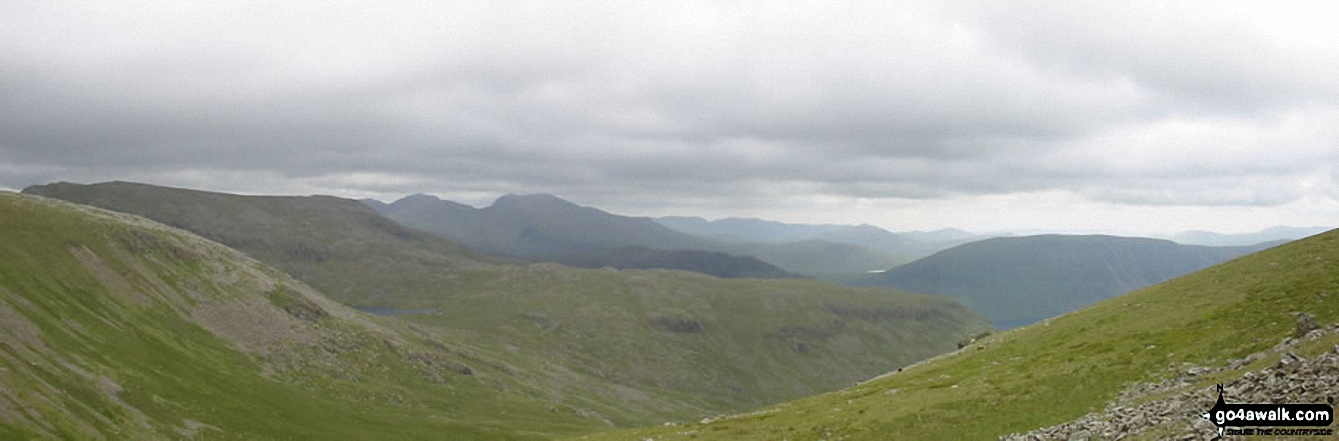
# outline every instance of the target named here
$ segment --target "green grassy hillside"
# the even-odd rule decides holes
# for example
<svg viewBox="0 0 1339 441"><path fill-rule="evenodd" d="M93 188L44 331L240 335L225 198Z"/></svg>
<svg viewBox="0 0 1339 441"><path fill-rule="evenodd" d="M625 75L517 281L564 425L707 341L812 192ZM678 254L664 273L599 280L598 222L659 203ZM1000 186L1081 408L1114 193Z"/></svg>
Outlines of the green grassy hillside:
<svg viewBox="0 0 1339 441"><path fill-rule="evenodd" d="M1214 247L1183 245L1166 240L1096 235L1081 236L1059 235L993 238L957 246L870 277L863 284L889 287L913 292L950 295L963 301L979 311L998 328L1010 328L1031 323L1082 308L1107 298L1167 280L1275 244L1241 247Z"/></svg>
<svg viewBox="0 0 1339 441"><path fill-rule="evenodd" d="M1296 312L1312 313L1323 326L1339 320L1339 232L1330 232L1270 249L1108 300L1062 317L990 336L962 350L838 392L820 395L702 424L650 428L578 437L582 439L729 440L824 439L874 440L891 439L989 439L1062 423L1102 409L1125 389L1167 378L1184 378L1191 365L1224 367L1218 373L1190 379L1181 388L1201 391L1280 362L1280 355L1269 349L1295 332ZM1174 418L1191 422L1212 405L1213 395L1203 393L1203 402L1181 402ZM1307 342L1297 350L1304 356L1310 351L1332 351L1337 340ZM1260 353L1267 355L1250 362L1225 362Z"/></svg>
<svg viewBox="0 0 1339 441"><path fill-rule="evenodd" d="M476 356L469 346L449 342L440 333L372 318L330 301L304 285L231 249L141 218L43 198L0 192L0 381L0 439L456 439L543 438L558 434L587 432L603 425L598 419L580 416L573 408L515 393L517 382L494 361Z"/></svg>
<svg viewBox="0 0 1339 441"><path fill-rule="evenodd" d="M585 270L550 264L525 264L481 258L432 235L399 227L357 201L326 197L263 197L230 195L125 183L91 185L59 184L31 188L25 191L137 213L223 242L276 267L346 304L403 313L393 318L444 333L495 359L520 382L520 390L620 425L694 419L831 390L953 348L963 336L989 327L980 317L950 298L906 294L883 289L849 288L811 280L721 279L683 271Z"/></svg>

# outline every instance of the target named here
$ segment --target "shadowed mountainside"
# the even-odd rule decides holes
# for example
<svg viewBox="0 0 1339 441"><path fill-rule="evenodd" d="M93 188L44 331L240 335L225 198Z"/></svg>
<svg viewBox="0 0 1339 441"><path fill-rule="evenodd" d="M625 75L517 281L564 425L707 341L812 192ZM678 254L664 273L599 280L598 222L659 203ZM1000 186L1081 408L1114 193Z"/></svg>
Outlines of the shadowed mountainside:
<svg viewBox="0 0 1339 441"><path fill-rule="evenodd" d="M956 245L989 237L951 228L925 232L893 232L871 225L797 224L749 218L728 218L709 221L701 217L683 216L668 216L655 219L661 224L681 232L722 241L763 244L784 244L815 241L856 246L879 252L890 258L899 259L903 262L910 261ZM891 265L869 269L884 269Z"/></svg>
<svg viewBox="0 0 1339 441"><path fill-rule="evenodd" d="M406 197L384 206L380 213L405 225L432 232L481 252L524 257L553 257L568 254L630 246L640 246L657 249L709 249L709 241L666 228L649 219L614 215L594 208L579 206L548 194L502 196L490 206L479 209L427 195L418 194Z"/></svg>
<svg viewBox="0 0 1339 441"><path fill-rule="evenodd" d="M690 271L723 278L797 278L802 276L787 272L751 256L736 256L725 253L696 250L661 250L638 246L630 246L604 250L596 250L556 257L553 261L569 266L585 268L595 268L610 267L620 269L668 269Z"/></svg>
<svg viewBox="0 0 1339 441"><path fill-rule="evenodd" d="M999 329L1024 325L1082 308L1107 298L1157 283L1278 244L1270 243L1241 247L1214 247L1183 245L1166 240L1096 235L1078 236L1056 235L993 238L961 245L870 277L865 283L915 292L950 295L963 301L979 311Z"/></svg>
<svg viewBox="0 0 1339 441"><path fill-rule="evenodd" d="M674 251L683 250L711 251L738 256L752 256L786 271L806 275L820 275L824 273L858 273L900 264L906 261L876 250L857 245L815 239L781 243L755 242L730 242L708 239L676 231L648 218L616 215L593 208L580 206L551 195L505 195L489 207L477 208L418 193L387 204L371 201L369 205L388 217L407 226L433 232L475 250L540 261L561 261L565 255L583 254L583 266L618 266L614 249L632 247ZM743 269L722 268L717 273L739 272Z"/></svg>

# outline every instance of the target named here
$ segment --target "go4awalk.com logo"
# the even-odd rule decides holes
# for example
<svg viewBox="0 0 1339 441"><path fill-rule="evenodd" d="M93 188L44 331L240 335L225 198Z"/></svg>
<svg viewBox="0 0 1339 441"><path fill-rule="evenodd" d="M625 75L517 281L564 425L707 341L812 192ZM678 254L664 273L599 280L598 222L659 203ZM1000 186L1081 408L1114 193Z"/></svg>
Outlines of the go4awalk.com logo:
<svg viewBox="0 0 1339 441"><path fill-rule="evenodd" d="M1328 436L1333 434L1333 429L1329 428L1333 421L1333 410L1330 404L1264 404L1226 403L1223 394L1223 384L1217 385L1218 397L1216 404L1200 416L1217 426L1217 440L1225 435L1320 436Z"/></svg>

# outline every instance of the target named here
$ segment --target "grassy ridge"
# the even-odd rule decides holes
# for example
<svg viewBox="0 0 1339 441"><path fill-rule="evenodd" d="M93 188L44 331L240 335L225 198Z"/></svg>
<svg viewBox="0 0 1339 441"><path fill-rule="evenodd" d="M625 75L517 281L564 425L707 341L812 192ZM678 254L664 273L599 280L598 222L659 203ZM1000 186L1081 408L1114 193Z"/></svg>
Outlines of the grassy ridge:
<svg viewBox="0 0 1339 441"><path fill-rule="evenodd" d="M260 197L229 195L125 183L89 185L61 184L31 188L27 191L139 214L217 239L282 270L346 304L417 312L394 318L443 334L448 341L468 342L473 352L491 360L515 382L505 385L511 390L561 404L620 426L699 419L704 416L744 410L840 387L951 349L962 336L989 328L979 316L949 298L906 294L883 289L849 288L811 280L720 279L683 271L585 270L550 264L521 264L476 256L435 236L398 227L359 202L327 197Z"/></svg>
<svg viewBox="0 0 1339 441"><path fill-rule="evenodd" d="M587 436L580 439L836 439L987 439L1065 422L1101 408L1127 385L1171 376L1186 364L1216 366L1227 360L1265 350L1293 332L1295 311L1313 313L1323 325L1339 319L1339 232L1330 232L1244 257L1103 302L1072 314L992 336L963 350L889 376L840 391L786 403L753 413L702 424L651 428ZM1212 403L1195 403L1186 412L1199 412Z"/></svg>
<svg viewBox="0 0 1339 441"><path fill-rule="evenodd" d="M0 194L0 301L0 439L57 438L174 439L193 436L204 439L439 439L447 433L453 439L528 439L589 431L600 423L535 399L500 392L490 382L503 375L460 355L469 349L443 345L434 335L372 320L322 298L283 275L216 244L133 217L10 193ZM458 367L476 364L467 376Z"/></svg>

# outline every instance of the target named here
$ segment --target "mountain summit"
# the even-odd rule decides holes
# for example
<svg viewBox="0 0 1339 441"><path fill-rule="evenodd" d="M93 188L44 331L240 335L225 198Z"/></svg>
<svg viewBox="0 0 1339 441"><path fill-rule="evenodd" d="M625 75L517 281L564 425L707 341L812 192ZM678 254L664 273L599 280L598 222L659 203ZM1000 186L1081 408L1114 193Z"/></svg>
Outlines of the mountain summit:
<svg viewBox="0 0 1339 441"><path fill-rule="evenodd" d="M491 207L495 209L510 209L514 208L529 209L581 209L581 206L551 194L543 193L537 194L506 194L495 200Z"/></svg>
<svg viewBox="0 0 1339 441"><path fill-rule="evenodd" d="M424 195L412 195L393 202L380 210L384 215L405 225L435 233L478 251L527 258L550 258L569 254L631 246L640 246L658 249L705 249L708 241L671 230L649 219L615 215L594 208L581 206L549 194L509 195L501 196L489 207L477 208Z"/></svg>

